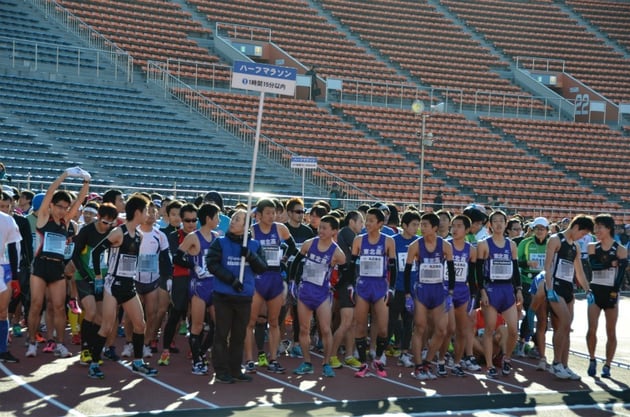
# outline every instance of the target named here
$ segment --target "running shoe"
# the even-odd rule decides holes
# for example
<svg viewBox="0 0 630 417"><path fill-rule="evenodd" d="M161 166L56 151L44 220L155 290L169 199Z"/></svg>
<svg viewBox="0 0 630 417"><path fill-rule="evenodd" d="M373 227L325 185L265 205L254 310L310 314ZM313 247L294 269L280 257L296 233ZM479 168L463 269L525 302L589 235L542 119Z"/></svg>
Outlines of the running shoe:
<svg viewBox="0 0 630 417"><path fill-rule="evenodd" d="M125 333L124 328L123 326L119 325L117 329L117 337L125 337Z"/></svg>
<svg viewBox="0 0 630 417"><path fill-rule="evenodd" d="M466 375L466 374L460 365L457 365L452 368L451 373L456 376L461 377L465 377Z"/></svg>
<svg viewBox="0 0 630 417"><path fill-rule="evenodd" d="M104 379L104 374L101 370L99 365L96 363L91 363L89 367L88 374L89 377L95 379Z"/></svg>
<svg viewBox="0 0 630 417"><path fill-rule="evenodd" d="M155 339L150 342L150 348L152 353L157 353L158 351L158 341L159 340Z"/></svg>
<svg viewBox="0 0 630 417"><path fill-rule="evenodd" d="M245 365L245 372L248 373L256 373L256 369L255 364L253 361L248 361Z"/></svg>
<svg viewBox="0 0 630 417"><path fill-rule="evenodd" d="M123 357L130 358L133 356L134 356L133 344L130 342L129 342L124 345L121 355Z"/></svg>
<svg viewBox="0 0 630 417"><path fill-rule="evenodd" d="M71 298L68 303L67 306L70 311L74 314L79 315L83 312L82 311L79 304L76 299L72 298Z"/></svg>
<svg viewBox="0 0 630 417"><path fill-rule="evenodd" d="M536 368L537 371L545 371L549 369L549 365L547 364L546 359L545 357L541 357Z"/></svg>
<svg viewBox="0 0 630 417"><path fill-rule="evenodd" d="M29 343L28 346L25 356L28 357L35 357L37 354L37 345L33 343Z"/></svg>
<svg viewBox="0 0 630 417"><path fill-rule="evenodd" d="M91 353L89 349L85 349L81 351L80 356L80 362L79 360L80 365L84 365L85 366L90 364L93 360Z"/></svg>
<svg viewBox="0 0 630 417"><path fill-rule="evenodd" d="M327 364L324 364L323 366L322 373L324 377L335 377L335 373L331 365Z"/></svg>
<svg viewBox="0 0 630 417"><path fill-rule="evenodd" d="M143 345L143 358L150 358L154 355L153 354L149 345Z"/></svg>
<svg viewBox="0 0 630 417"><path fill-rule="evenodd" d="M466 369L473 372L481 370L481 366L477 363L476 357L472 355L468 357L467 357L464 362Z"/></svg>
<svg viewBox="0 0 630 417"><path fill-rule="evenodd" d="M206 367L202 362L198 362L193 365L192 370L192 374L197 375L207 375L208 371L207 365Z"/></svg>
<svg viewBox="0 0 630 417"><path fill-rule="evenodd" d="M512 366L511 361L505 360L503 360L502 369L502 374L505 376L509 375L512 371Z"/></svg>
<svg viewBox="0 0 630 417"><path fill-rule="evenodd" d="M312 364L306 362L302 362L298 368L293 371L293 373L299 375L312 374L314 373L313 369Z"/></svg>
<svg viewBox="0 0 630 417"><path fill-rule="evenodd" d="M361 364L361 365L357 371L354 373L355 377L361 378L366 377L369 371L368 366L367 364Z"/></svg>
<svg viewBox="0 0 630 417"><path fill-rule="evenodd" d="M536 359L540 359L541 356L539 351L537 347L533 347L533 348L529 350L528 354L527 354L529 358Z"/></svg>
<svg viewBox="0 0 630 417"><path fill-rule="evenodd" d="M414 364L412 356L409 353L405 352L406 353L402 353L398 359L398 366L402 366L408 368L414 367Z"/></svg>
<svg viewBox="0 0 630 417"><path fill-rule="evenodd" d="M602 369L601 376L603 378L611 378L610 366L608 365L604 365Z"/></svg>
<svg viewBox="0 0 630 417"><path fill-rule="evenodd" d="M120 360L120 358L117 354L115 348L115 346L109 346L103 350L103 356L107 359L116 362Z"/></svg>
<svg viewBox="0 0 630 417"><path fill-rule="evenodd" d="M179 334L182 335L186 335L188 331L187 323L184 321L183 321L180 326L179 330Z"/></svg>
<svg viewBox="0 0 630 417"><path fill-rule="evenodd" d="M357 369L361 368L362 364L360 361L353 356L349 356L344 359L344 363L348 366L356 370L359 370Z"/></svg>
<svg viewBox="0 0 630 417"><path fill-rule="evenodd" d="M254 379L249 375L241 373L240 373L237 375L232 377L235 382L250 382Z"/></svg>
<svg viewBox="0 0 630 417"><path fill-rule="evenodd" d="M381 353L383 354L376 360L379 360L385 367L387 364L387 357L385 353Z"/></svg>
<svg viewBox="0 0 630 417"><path fill-rule="evenodd" d="M452 367L455 365L453 356L450 352L446 352L445 356L444 354L445 363L447 367Z"/></svg>
<svg viewBox="0 0 630 417"><path fill-rule="evenodd" d="M284 356L288 355L289 350L292 346L292 342L288 339L283 339L285 340L282 340L278 348L277 355L280 356Z"/></svg>
<svg viewBox="0 0 630 417"><path fill-rule="evenodd" d="M158 371L156 369L152 368L146 363L142 360L134 360L132 363L132 371L141 374L143 374L148 376L152 376L157 375Z"/></svg>
<svg viewBox="0 0 630 417"><path fill-rule="evenodd" d="M589 376L593 377L595 376L597 372L596 367L596 360L594 359L590 359L588 368L587 373Z"/></svg>
<svg viewBox="0 0 630 417"><path fill-rule="evenodd" d="M372 367L378 377L385 378L387 377L387 373L385 369L385 365L382 361L378 360L374 360L372 363Z"/></svg>
<svg viewBox="0 0 630 417"><path fill-rule="evenodd" d="M280 365L278 361L277 360L273 360L268 364L267 369L267 371L280 374L285 373L286 369Z"/></svg>
<svg viewBox="0 0 630 417"><path fill-rule="evenodd" d="M513 353L518 357L525 357L525 343L522 341L518 341L514 351Z"/></svg>
<svg viewBox="0 0 630 417"><path fill-rule="evenodd" d="M170 363L170 351L168 350L164 350L158 360L158 365L163 366L168 366Z"/></svg>
<svg viewBox="0 0 630 417"><path fill-rule="evenodd" d="M54 353L56 349L56 343L52 340L48 340L42 350L45 353Z"/></svg>
<svg viewBox="0 0 630 417"><path fill-rule="evenodd" d="M19 363L19 359L14 356L8 351L0 353L0 362L13 363Z"/></svg>
<svg viewBox="0 0 630 417"><path fill-rule="evenodd" d="M575 381L577 381L581 379L581 377L570 369L569 367L565 367L565 371L569 374L569 379Z"/></svg>
<svg viewBox="0 0 630 417"><path fill-rule="evenodd" d="M389 346L385 351L385 355L391 357L398 357L401 355L401 351L398 349L392 346Z"/></svg>
<svg viewBox="0 0 630 417"><path fill-rule="evenodd" d="M486 373L486 376L491 379L495 379L498 377L498 373L496 369L496 367L492 366L493 367L489 367Z"/></svg>
<svg viewBox="0 0 630 417"><path fill-rule="evenodd" d="M425 380L429 379L423 366L421 365L417 365L414 370L415 371L412 371L411 375L414 379L421 380Z"/></svg>
<svg viewBox="0 0 630 417"><path fill-rule="evenodd" d="M570 374L565 370L564 366L560 363L553 363L550 369L550 372L560 379L568 379L570 378Z"/></svg>
<svg viewBox="0 0 630 417"><path fill-rule="evenodd" d="M426 376L427 374L427 379L432 380L438 379L437 378L437 377L433 372L432 368L429 362L425 361L423 364L423 366Z"/></svg>
<svg viewBox="0 0 630 417"><path fill-rule="evenodd" d="M258 356L258 366L260 367L264 367L269 365L269 361L268 361L266 353L262 352L260 352Z"/></svg>
<svg viewBox="0 0 630 417"><path fill-rule="evenodd" d="M59 343L60 344L57 344L55 349L54 354L56 357L67 358L72 356L72 354L63 344Z"/></svg>
<svg viewBox="0 0 630 417"><path fill-rule="evenodd" d="M295 345L291 348L290 352L290 356L293 358L303 358L303 353L300 345Z"/></svg>
<svg viewBox="0 0 630 417"><path fill-rule="evenodd" d="M22 337L23 333L22 332L22 327L18 324L17 324L12 327L12 331L13 337Z"/></svg>
<svg viewBox="0 0 630 417"><path fill-rule="evenodd" d="M342 367L343 365L340 361L337 356L331 356L329 362L330 367L334 369L337 369Z"/></svg>
<svg viewBox="0 0 630 417"><path fill-rule="evenodd" d="M77 334L72 334L71 340L71 344L76 345L81 345L82 340L81 338L81 334L79 333L75 333Z"/></svg>
<svg viewBox="0 0 630 417"><path fill-rule="evenodd" d="M235 380L232 376L228 375L215 375L215 382L225 384L232 384L236 381Z"/></svg>
<svg viewBox="0 0 630 417"><path fill-rule="evenodd" d="M445 363L442 363L438 362L437 365L437 376L444 377L445 377L449 374L448 373L446 369Z"/></svg>

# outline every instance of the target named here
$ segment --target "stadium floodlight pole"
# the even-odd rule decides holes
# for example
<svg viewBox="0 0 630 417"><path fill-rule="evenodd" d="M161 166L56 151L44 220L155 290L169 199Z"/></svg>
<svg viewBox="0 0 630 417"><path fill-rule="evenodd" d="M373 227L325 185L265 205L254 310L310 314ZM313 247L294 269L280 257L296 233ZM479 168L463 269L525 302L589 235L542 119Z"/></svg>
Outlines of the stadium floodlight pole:
<svg viewBox="0 0 630 417"><path fill-rule="evenodd" d="M419 192L419 210L422 211L423 207L424 178L424 152L426 129L426 120L427 114L423 113L424 109L424 105L422 101L416 99L412 104L411 109L416 115L420 114L422 122L421 123L421 131L419 132L420 142L420 169Z"/></svg>
<svg viewBox="0 0 630 417"><path fill-rule="evenodd" d="M251 219L252 201L254 189L255 176L261 129L265 92L261 90L258 111L253 154L250 179L245 226L242 247L247 249L247 244L250 219ZM245 256L242 256L240 264L239 279L241 283L243 282L245 266L246 261Z"/></svg>

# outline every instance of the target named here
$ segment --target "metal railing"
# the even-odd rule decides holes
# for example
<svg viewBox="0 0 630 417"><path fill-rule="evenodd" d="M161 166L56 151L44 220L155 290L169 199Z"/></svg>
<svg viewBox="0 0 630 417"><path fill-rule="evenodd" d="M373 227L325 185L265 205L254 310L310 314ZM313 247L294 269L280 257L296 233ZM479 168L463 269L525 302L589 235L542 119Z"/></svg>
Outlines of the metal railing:
<svg viewBox="0 0 630 417"><path fill-rule="evenodd" d="M188 106L191 111L195 111L214 123L219 127L242 140L243 144L253 146L255 139L255 129L205 96L198 90L185 83L173 74L168 72L163 63L149 61L147 67L147 81L156 84L165 90L165 96L172 96ZM339 183L342 189L346 194L348 199L359 201L373 201L377 199L375 196L359 188L328 171L321 168L302 171L306 181L311 183L323 190L328 190L333 182ZM259 145L259 153L286 168L290 169L291 156L298 156L284 146L261 134Z"/></svg>
<svg viewBox="0 0 630 417"><path fill-rule="evenodd" d="M126 82L133 82L133 57L128 53L117 46L77 16L73 14L54 0L30 0L33 5L40 9L47 19L53 19L65 27L70 31L88 44L90 48L77 48L79 63L81 50L91 50L98 51L96 54L99 64L102 58L105 58L113 64L114 77L118 79L119 72L123 73L126 77ZM97 72L99 67L97 64Z"/></svg>
<svg viewBox="0 0 630 417"><path fill-rule="evenodd" d="M475 92L474 108L473 110L475 114L496 114L532 118L536 116L542 117L546 120L553 119L561 120L561 111L551 112L554 104L556 108L561 108L564 100L560 97L558 98L539 96L534 96L526 94L511 94L489 91L483 91L479 90Z"/></svg>

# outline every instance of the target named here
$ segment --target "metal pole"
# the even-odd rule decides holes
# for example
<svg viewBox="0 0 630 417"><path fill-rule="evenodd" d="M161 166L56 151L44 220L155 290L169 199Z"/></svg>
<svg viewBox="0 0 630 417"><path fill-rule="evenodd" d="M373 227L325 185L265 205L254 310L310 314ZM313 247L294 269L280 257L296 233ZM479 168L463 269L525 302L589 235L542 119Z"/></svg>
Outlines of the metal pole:
<svg viewBox="0 0 630 417"><path fill-rule="evenodd" d="M426 114L422 115L421 139L421 144L420 167L420 174L419 197L419 210L422 211L423 209L423 202L424 180L424 146L425 140L426 118Z"/></svg>
<svg viewBox="0 0 630 417"><path fill-rule="evenodd" d="M247 242L251 210L255 176L258 152L262 119L262 114L264 102L264 97L265 93L261 92L260 96L255 137L254 149L253 154L248 197L247 209L243 239L242 247L247 248ZM241 257L239 277L240 282L242 283L244 278L245 261L245 257Z"/></svg>

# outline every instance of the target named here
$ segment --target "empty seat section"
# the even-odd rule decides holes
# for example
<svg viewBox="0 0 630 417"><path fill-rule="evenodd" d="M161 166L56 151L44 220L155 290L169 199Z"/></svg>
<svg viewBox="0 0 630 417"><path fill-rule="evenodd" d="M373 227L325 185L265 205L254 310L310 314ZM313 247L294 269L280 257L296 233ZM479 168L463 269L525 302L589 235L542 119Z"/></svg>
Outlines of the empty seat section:
<svg viewBox="0 0 630 417"><path fill-rule="evenodd" d="M445 0L441 2L504 53L512 57L539 57L544 59L565 60L565 71L614 102L630 102L630 81L627 76L630 71L630 62L599 38L564 12L559 5L551 3L531 2L526 3L501 0L490 0L482 2L471 2L463 0ZM603 2L600 7L605 8L607 2ZM627 33L628 24L623 27Z"/></svg>
<svg viewBox="0 0 630 417"><path fill-rule="evenodd" d="M627 202L630 201L630 190L627 186L627 164L630 159L630 145L626 137L621 132L611 129L607 125L553 121L496 118L491 117L481 117L482 121L492 127L512 136L556 163L569 174L574 173L613 196ZM573 192L574 188L563 187L561 191L563 196L567 191ZM586 199L593 196L585 194L582 198ZM609 209L616 208L612 205ZM589 194L593 191L588 189Z"/></svg>

